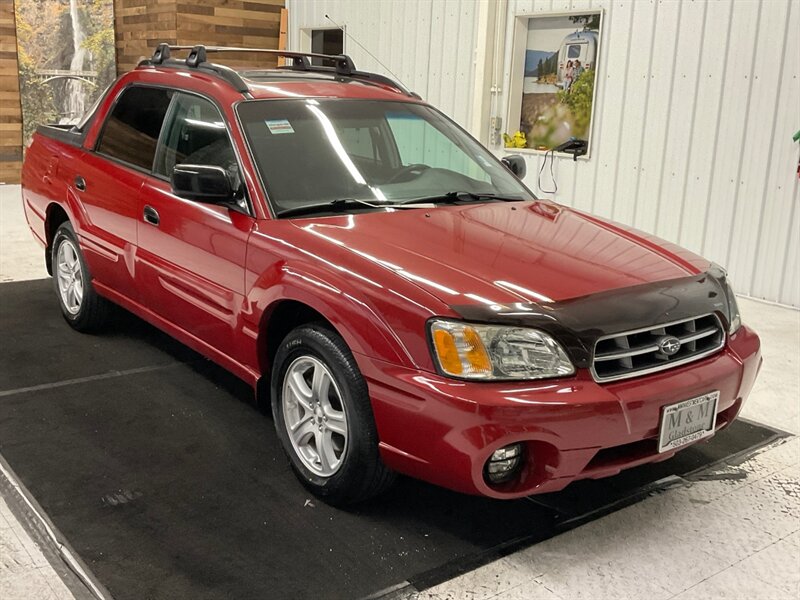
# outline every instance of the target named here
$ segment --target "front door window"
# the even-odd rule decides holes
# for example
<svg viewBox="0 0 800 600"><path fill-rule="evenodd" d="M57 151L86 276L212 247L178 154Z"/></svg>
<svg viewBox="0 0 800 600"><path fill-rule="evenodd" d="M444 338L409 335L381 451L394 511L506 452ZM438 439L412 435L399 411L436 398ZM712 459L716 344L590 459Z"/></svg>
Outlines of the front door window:
<svg viewBox="0 0 800 600"><path fill-rule="evenodd" d="M170 178L176 165L185 164L220 166L226 170L236 193L236 203L243 210L247 209L243 182L237 159L227 132L226 125L217 107L208 100L202 97L181 93L175 99L163 131L155 161L154 172L158 175Z"/></svg>

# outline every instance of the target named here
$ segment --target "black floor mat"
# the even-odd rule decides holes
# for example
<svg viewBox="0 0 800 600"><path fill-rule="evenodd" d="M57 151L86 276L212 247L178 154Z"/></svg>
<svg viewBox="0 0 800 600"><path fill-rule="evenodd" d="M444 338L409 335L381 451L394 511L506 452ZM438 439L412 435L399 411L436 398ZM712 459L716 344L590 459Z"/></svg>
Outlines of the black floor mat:
<svg viewBox="0 0 800 600"><path fill-rule="evenodd" d="M687 450L669 461L628 471L609 480L580 482L560 493L508 502L464 496L404 478L383 498L352 511L334 510L308 495L293 476L279 448L271 420L256 410L248 386L122 310L109 334L90 336L75 333L62 321L49 280L0 285L0 451L92 571L117 599L240 598L356 598L409 581L421 589L513 548L550 537L569 524L612 504L633 500L651 483L673 474L681 475L776 438L776 432L741 420L706 444Z"/></svg>

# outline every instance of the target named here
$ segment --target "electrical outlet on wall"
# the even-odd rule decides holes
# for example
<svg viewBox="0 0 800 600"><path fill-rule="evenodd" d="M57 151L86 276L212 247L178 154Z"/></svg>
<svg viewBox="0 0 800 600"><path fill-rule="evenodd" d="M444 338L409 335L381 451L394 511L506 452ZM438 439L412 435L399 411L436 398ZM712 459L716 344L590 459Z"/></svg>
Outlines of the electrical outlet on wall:
<svg viewBox="0 0 800 600"><path fill-rule="evenodd" d="M490 143L494 145L501 143L502 117L495 116L490 118Z"/></svg>

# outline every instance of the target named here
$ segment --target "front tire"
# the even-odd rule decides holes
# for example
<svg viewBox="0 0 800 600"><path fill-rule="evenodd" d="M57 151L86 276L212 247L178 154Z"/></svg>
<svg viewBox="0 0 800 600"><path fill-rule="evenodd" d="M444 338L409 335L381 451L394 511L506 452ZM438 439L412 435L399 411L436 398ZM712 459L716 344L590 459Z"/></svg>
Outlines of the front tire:
<svg viewBox="0 0 800 600"><path fill-rule="evenodd" d="M69 325L74 329L81 332L90 332L100 330L106 322L110 303L95 292L87 266L81 251L73 228L68 221L59 226L54 237L51 250L54 286L62 314Z"/></svg>
<svg viewBox="0 0 800 600"><path fill-rule="evenodd" d="M378 452L378 438L366 384L348 347L339 335L322 325L312 324L299 327L288 334L278 349L273 366L271 384L272 409L277 434L298 478L308 490L331 505L345 505L360 502L378 495L390 486L395 475L383 465Z"/></svg>

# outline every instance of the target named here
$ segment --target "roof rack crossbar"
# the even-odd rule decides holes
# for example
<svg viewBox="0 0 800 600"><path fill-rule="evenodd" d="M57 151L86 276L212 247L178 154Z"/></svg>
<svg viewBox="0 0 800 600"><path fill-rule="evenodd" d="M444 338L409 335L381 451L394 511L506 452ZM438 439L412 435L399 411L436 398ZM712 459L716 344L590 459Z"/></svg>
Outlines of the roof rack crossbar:
<svg viewBox="0 0 800 600"><path fill-rule="evenodd" d="M338 76L367 80L377 84L391 87L408 96L419 98L417 94L411 92L398 82L380 74L356 70L354 63L348 55L328 55L319 53L301 52L262 48L251 48L220 46L188 45L173 45L166 43L159 43L150 61L141 61L143 65L147 64L151 65L174 64L179 61L171 60L171 51L190 51L184 63L187 67L208 70L218 74L233 84L239 91L248 92L248 87L235 70L227 67L206 62L208 53L237 52L269 54L291 59L291 64L277 68L290 70L314 72L334 73ZM320 66L311 64L312 57L332 62L334 66Z"/></svg>
<svg viewBox="0 0 800 600"><path fill-rule="evenodd" d="M189 53L185 61L187 66L195 68L201 64L207 62L207 51L205 47L201 45L197 45L192 48Z"/></svg>
<svg viewBox="0 0 800 600"><path fill-rule="evenodd" d="M164 60L170 59L170 48L169 44L165 43L159 43L151 59L152 64L162 64Z"/></svg>
<svg viewBox="0 0 800 600"><path fill-rule="evenodd" d="M351 58L346 55L331 55L262 48L251 48L220 46L210 46L198 45L190 46L172 45L165 43L160 43L155 51L151 60L151 64L162 64L164 60L170 58L171 50L190 50L186 62L187 66L194 67L207 60L207 53L236 52L261 53L284 57L292 60L291 68L302 70L311 70L313 67L309 59L316 58L330 60L334 62L337 75L348 76L355 70L355 66Z"/></svg>

